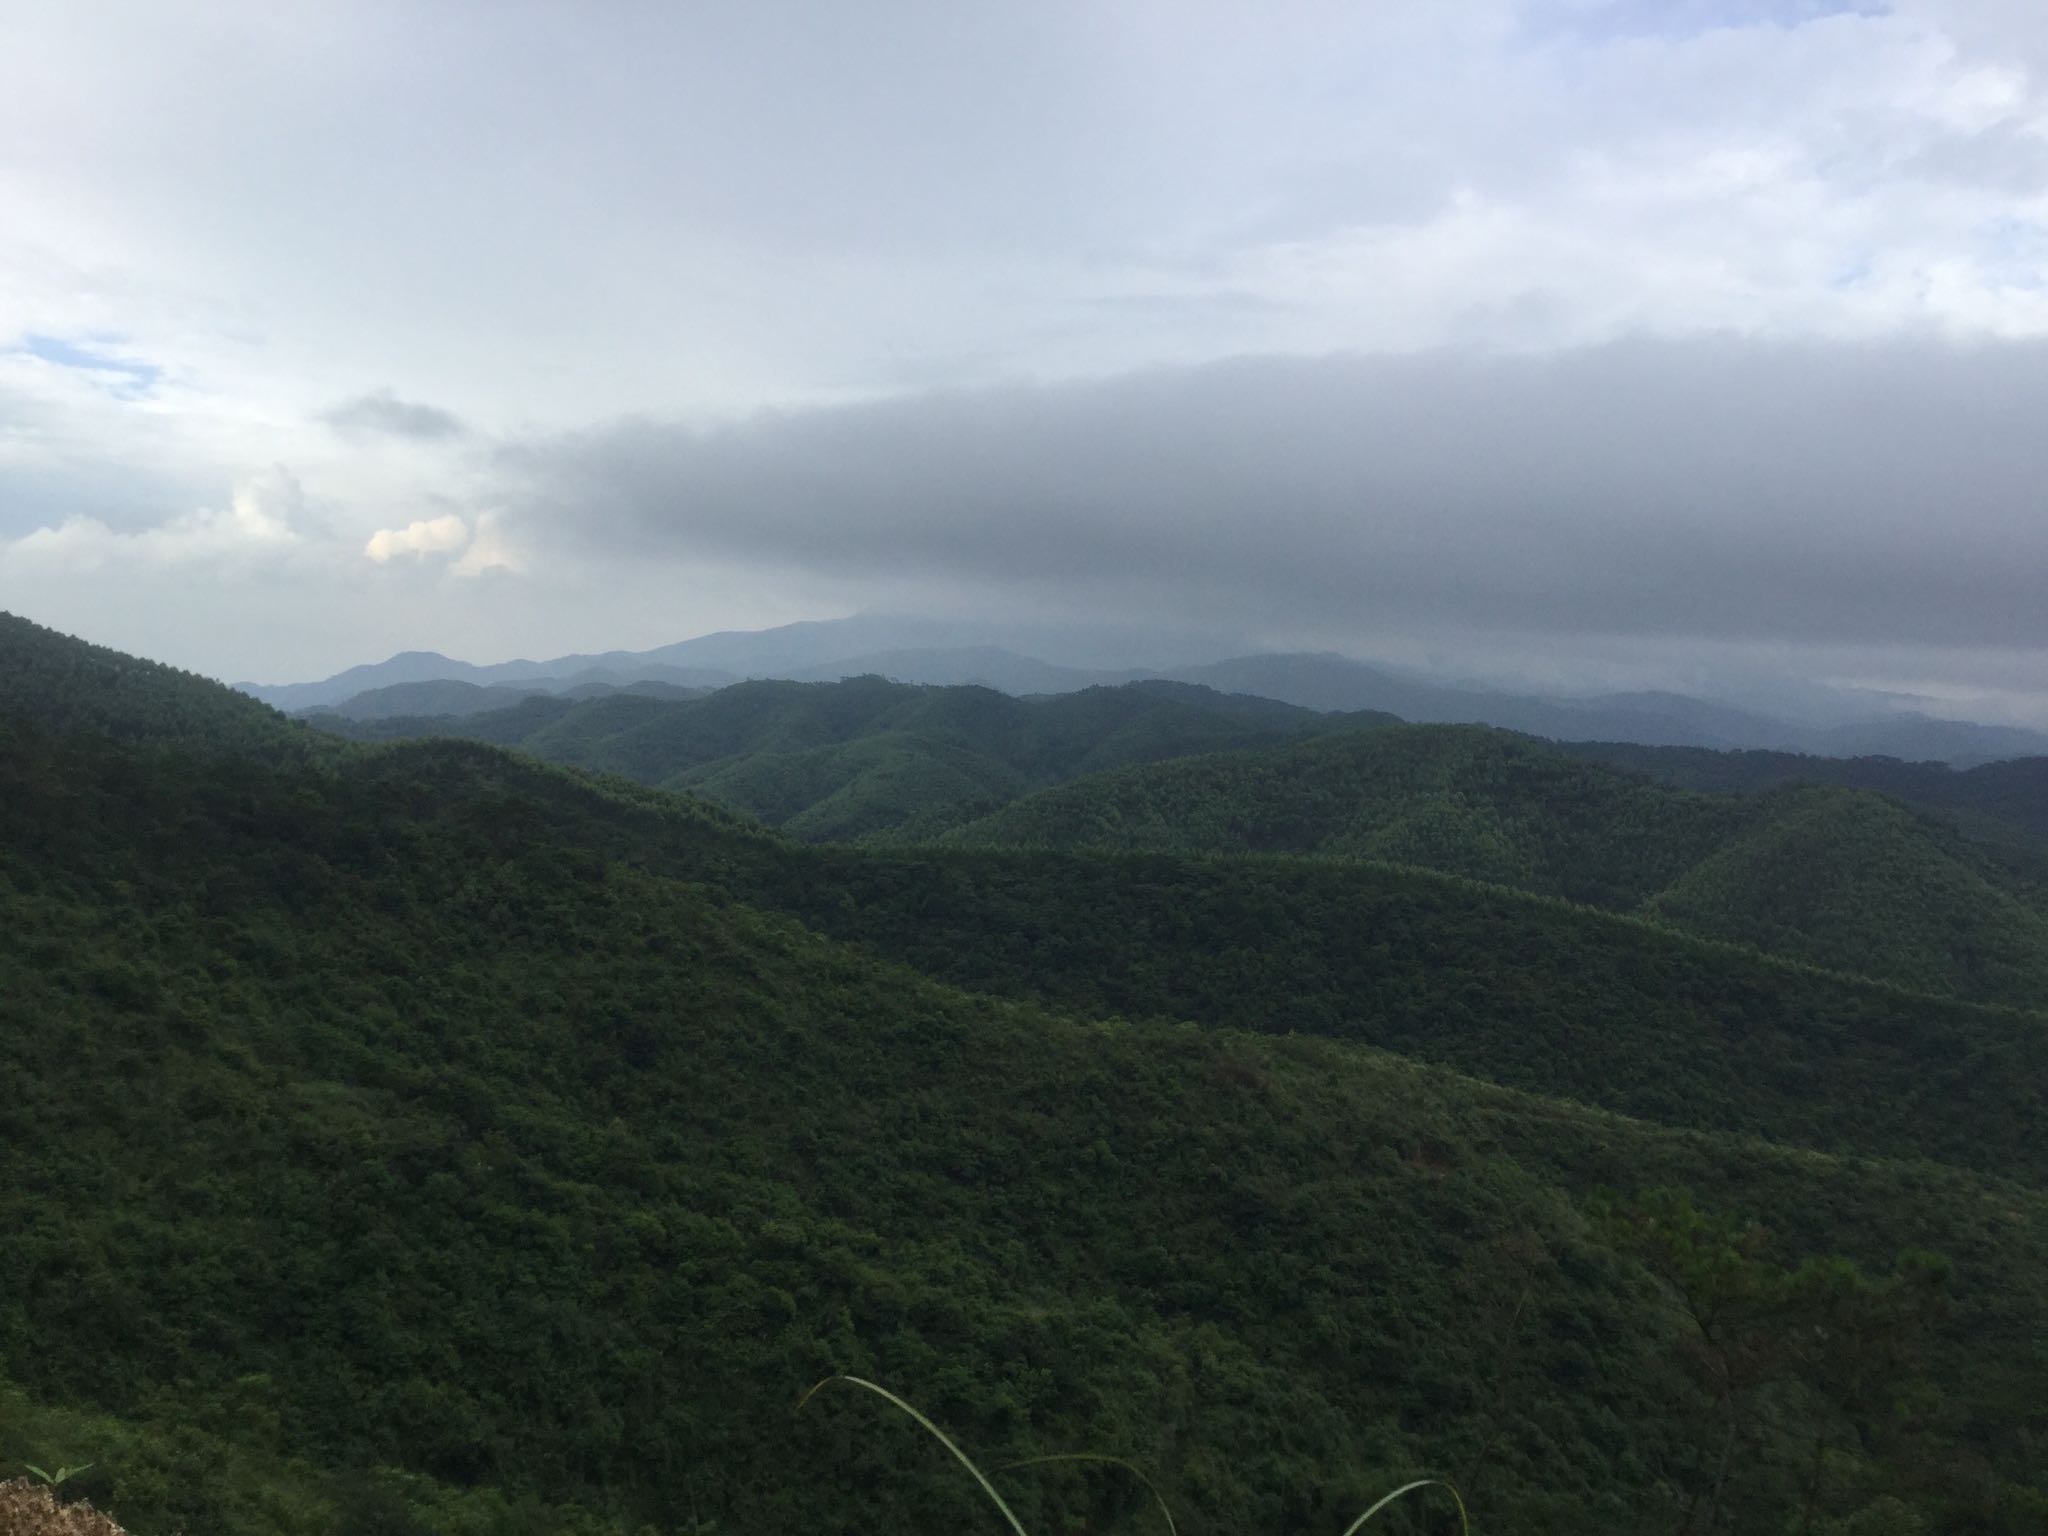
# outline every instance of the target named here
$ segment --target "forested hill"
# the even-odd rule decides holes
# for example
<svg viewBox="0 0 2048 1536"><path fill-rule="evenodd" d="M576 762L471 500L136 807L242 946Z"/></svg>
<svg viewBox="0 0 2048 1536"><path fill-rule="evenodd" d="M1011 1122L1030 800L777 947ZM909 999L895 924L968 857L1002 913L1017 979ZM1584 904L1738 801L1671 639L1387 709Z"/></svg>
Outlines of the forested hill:
<svg viewBox="0 0 2048 1536"><path fill-rule="evenodd" d="M1315 731L1393 722L1389 716L1334 715L1187 684L1153 681L1024 699L976 686L914 686L869 676L828 683L749 681L691 701L619 695L581 701L536 697L506 709L448 717L350 721L317 715L315 724L362 741L457 735L519 748L551 762L621 774L645 783L702 794L810 841L929 835L985 813L1033 789L1108 768L1197 752L1272 743Z"/></svg>
<svg viewBox="0 0 2048 1536"><path fill-rule="evenodd" d="M1562 743L1564 752L1679 787L1710 792L1743 792L1799 784L1829 784L1874 791L1926 811L1944 815L1991 841L2009 841L2017 835L2033 842L2048 843L2048 757L2015 758L1961 770L1940 762L1905 762L1893 757L1825 757L1769 751L1720 752L1680 747L1648 747L1612 742Z"/></svg>
<svg viewBox="0 0 2048 1536"><path fill-rule="evenodd" d="M692 800L454 740L306 751L252 738L201 683L149 674L151 687L102 696L82 729L58 693L14 689L0 728L0 1459L93 1466L72 1483L139 1536L643 1536L644 1531L964 1531L992 1521L971 1482L914 1426L853 1393L791 1408L813 1380L846 1369L901 1390L983 1460L1032 1532L1154 1529L1150 1495L1113 1466L1003 1464L1073 1450L1141 1464L1190 1531L1342 1530L1370 1501L1418 1474L1453 1476L1483 1533L1618 1529L2033 1532L2048 1504L2040 1340L2048 1335L2048 1165L2036 1131L2048 1075L2043 1022L1825 975L1540 897L1382 864L802 847Z"/></svg>
<svg viewBox="0 0 2048 1536"><path fill-rule="evenodd" d="M190 673L74 639L14 615L0 611L0 718L31 719L48 729L90 731L138 745L174 745L204 751L326 751L330 744L301 724L235 690Z"/></svg>
<svg viewBox="0 0 2048 1536"><path fill-rule="evenodd" d="M1718 796L1681 790L1583 761L1545 743L1482 727L1410 726L1320 737L1260 751L1203 755L1090 777L1028 797L943 837L954 845L1100 849L1191 854L1275 853L1383 860L1432 868L1656 919L1821 966L1885 978L1906 986L2032 1009L2048 1004L2048 904L2039 881L2048 864L2022 862L1869 792L1821 787Z"/></svg>

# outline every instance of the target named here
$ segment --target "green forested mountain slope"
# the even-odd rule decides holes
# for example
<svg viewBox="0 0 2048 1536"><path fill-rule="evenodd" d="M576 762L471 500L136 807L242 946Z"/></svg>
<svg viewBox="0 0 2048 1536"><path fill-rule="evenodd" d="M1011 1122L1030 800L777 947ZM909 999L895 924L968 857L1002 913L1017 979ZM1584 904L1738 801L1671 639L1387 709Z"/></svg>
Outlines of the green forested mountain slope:
<svg viewBox="0 0 2048 1536"><path fill-rule="evenodd" d="M535 685L502 684L491 686L455 679L438 679L392 684L358 694L340 706L318 711L359 721L475 714L511 708L528 696L548 694L554 690Z"/></svg>
<svg viewBox="0 0 2048 1536"><path fill-rule="evenodd" d="M0 950L11 1024L0 1107L8 1230L0 1359L32 1395L162 1427L136 1459L176 1474L167 1490L109 1468L108 1499L131 1518L211 1515L204 1435L247 1437L328 1468L391 1464L436 1479L450 1508L495 1511L497 1492L674 1528L688 1516L743 1528L955 1528L980 1512L917 1439L848 1410L791 1421L793 1390L836 1366L903 1385L978 1446L1018 1453L1076 1446L1137 1455L1219 1529L1331 1525L1412 1468L1453 1468L1500 1531L1594 1518L1646 1519L1711 1473L1698 1454L1716 1407L1689 1385L1676 1322L1652 1281L1589 1229L1582 1206L1592 1183L1681 1177L1730 1210L1771 1212L1789 1253L1847 1250L1880 1268L1903 1246L1938 1246L1955 1261L1967 1329L1941 1324L1925 1342L1948 1435L2012 1479L2019 1386L2003 1359L2040 1322L2048 1214L2032 1187L1928 1164L1837 1162L1733 1139L1686 1137L1474 1086L1353 1047L1157 1024L1097 1026L948 991L731 899L620 861L591 828L735 875L771 844L664 802L619 800L471 747L418 746L363 759L311 792L301 772L159 759L139 785L124 754L13 732L4 745ZM1757 1407L1758 1475L1728 1512L1787 1507L1809 1448L1789 1427L1847 1437L1817 1378ZM1012 1478L1037 1529L1144 1509L1113 1486ZM1924 1473L1930 1449L1887 1442L1831 1497L1853 1502ZM1996 1116L1979 1104L1974 1134L1998 1152Z"/></svg>
<svg viewBox="0 0 2048 1536"><path fill-rule="evenodd" d="M1074 1448L1140 1459L1192 1530L1339 1529L1373 1497L1421 1470L1456 1476L1485 1531L1853 1529L1889 1519L1987 1536L2034 1529L2044 1507L2039 1341L2048 1331L2042 1022L1849 982L1548 900L1410 870L1333 862L804 849L676 796L551 770L466 741L294 754L133 743L67 728L27 689L0 733L0 1457L99 1462L80 1485L139 1534L965 1529L991 1514L932 1444L860 1399L790 1406L818 1375L849 1368L906 1391L988 1461ZM1113 1473L1040 1468L997 1473L1033 1531L1138 1529L1158 1513ZM1692 1224L1642 1192L1663 1184L1776 1234ZM1622 1190L1621 1216L1599 1215L1598 1186Z"/></svg>
<svg viewBox="0 0 2048 1536"><path fill-rule="evenodd" d="M1809 969L1551 900L1389 866L1285 859L1217 860L1054 853L887 856L823 850L773 870L777 882L752 898L958 985L1102 1016L1169 1017L1252 1031L1316 1034L1381 1046L1519 1087L1686 1127L1747 1132L1830 1151L1939 1158L1989 1170L2048 1171L2031 1126L2048 1098L2048 1022Z"/></svg>
<svg viewBox="0 0 2048 1536"><path fill-rule="evenodd" d="M1890 757L1835 758L1766 751L1718 752L1679 747L1651 747L1609 742L1571 742L1559 747L1567 753L1681 787L1705 791L1751 791L1797 784L1829 784L1872 790L1923 810L1948 816L1967 828L1991 838L2019 836L2038 842L2048 840L2048 757L2017 758L1960 770L1940 762L1908 762Z"/></svg>
<svg viewBox="0 0 2048 1536"><path fill-rule="evenodd" d="M1038 793L944 836L952 844L1200 853L1272 852L1399 861L1635 913L1821 966L1867 974L1916 988L2035 1009L2048 1002L2048 900L2010 852L1989 849L1870 793L1829 788L1712 795L1681 790L1586 763L1542 743L1483 728L1426 726L1327 736L1260 751L1198 756L1085 779Z"/></svg>
<svg viewBox="0 0 2048 1536"><path fill-rule="evenodd" d="M980 687L920 687L865 676L834 683L753 682L735 685L699 700L675 701L616 696L576 703L534 698L514 708L455 718L317 722L360 741L455 734L521 748L551 762L599 770L705 795L811 841L928 835L978 816L1038 787L1114 767L1203 751L1270 743L1339 725L1354 727L1384 717L1327 717L1293 706L1176 683L1146 682L1024 700Z"/></svg>
<svg viewBox="0 0 2048 1536"><path fill-rule="evenodd" d="M326 739L243 694L190 673L77 640L0 611L0 716L27 716L58 730L91 730L132 744L173 744L209 750L270 749L274 751L322 751L332 746Z"/></svg>
<svg viewBox="0 0 2048 1536"><path fill-rule="evenodd" d="M1380 731L1335 734L1266 751L1205 755L1095 777L1045 791L947 836L959 846L1094 847L1140 852L1315 854L1402 862L1601 905L1633 907L1754 820L1753 808L1733 800L1679 795L1625 776L1592 769L1527 738L1478 726L1408 726Z"/></svg>
<svg viewBox="0 0 2048 1536"><path fill-rule="evenodd" d="M881 833L897 838L941 831L981 808L1003 804L1029 791L1033 781L1001 759L946 734L890 730L844 743L801 751L750 753L677 775L676 784L716 802L740 808L791 835L809 841L855 841Z"/></svg>
<svg viewBox="0 0 2048 1536"><path fill-rule="evenodd" d="M619 695L579 702L543 698L460 719L361 722L350 728L360 738L455 733L705 796L811 841L922 841L1200 853L1270 852L1384 860L1427 867L1667 921L1825 967L1867 972L1911 987L2032 1008L2048 1001L2048 857L1950 835L1865 796L1684 794L1528 739L1482 727L1438 726L1359 731L1352 720L1177 684L1140 684L1023 701L985 689L912 687L867 677L834 684L755 682L684 702ZM1703 784L1757 776L1742 764L1763 754L1678 754ZM1971 782L2016 764L1964 773L1930 767L1945 782Z"/></svg>
<svg viewBox="0 0 2048 1536"><path fill-rule="evenodd" d="M2048 1003L2048 917L2034 891L2004 883L1994 862L1901 806L1862 792L1815 788L1766 796L1769 814L1651 898L1646 910L1688 929L1932 991L1947 991L2039 1007Z"/></svg>

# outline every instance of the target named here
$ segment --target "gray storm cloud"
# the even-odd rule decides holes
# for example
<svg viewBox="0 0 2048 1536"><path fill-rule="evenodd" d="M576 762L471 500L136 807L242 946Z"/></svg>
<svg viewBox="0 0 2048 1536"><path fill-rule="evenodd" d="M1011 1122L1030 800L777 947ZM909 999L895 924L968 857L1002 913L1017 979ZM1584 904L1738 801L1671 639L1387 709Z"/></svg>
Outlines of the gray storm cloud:
<svg viewBox="0 0 2048 1536"><path fill-rule="evenodd" d="M1931 342L1775 344L1716 341L1623 343L1564 354L1241 360L1095 382L915 396L849 407L770 414L710 432L641 419L507 447L512 533L538 545L647 558L711 558L844 576L886 576L1042 599L1122 602L1128 616L1187 611L1358 630L1400 624L1772 642L2034 647L2048 643L2048 440L2037 407L2048 395L2048 346L1962 348Z"/></svg>
<svg viewBox="0 0 2048 1536"><path fill-rule="evenodd" d="M400 398L388 388L353 398L324 412L321 420L347 436L386 435L425 441L449 440L466 436L469 428L458 416L444 409Z"/></svg>
<svg viewBox="0 0 2048 1536"><path fill-rule="evenodd" d="M2023 688L2044 657L2033 424L2048 333L2048 8L2033 0L1387 0L1385 4L615 7L76 3L18 9L0 57L0 171L17 234L0 256L0 607L224 675L330 671L395 648L506 655L659 644L689 632L875 610L1187 621L1270 642L1393 654L1548 653L1566 664L1727 653L1812 676ZM151 564L273 463L307 488L296 538Z"/></svg>

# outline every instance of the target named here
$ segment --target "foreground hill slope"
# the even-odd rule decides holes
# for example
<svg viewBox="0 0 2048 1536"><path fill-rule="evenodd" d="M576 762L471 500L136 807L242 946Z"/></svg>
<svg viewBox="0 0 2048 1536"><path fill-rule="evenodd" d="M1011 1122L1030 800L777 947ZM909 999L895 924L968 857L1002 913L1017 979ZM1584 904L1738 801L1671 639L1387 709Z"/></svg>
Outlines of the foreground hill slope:
<svg viewBox="0 0 2048 1536"><path fill-rule="evenodd" d="M942 837L949 844L1217 854L1260 852L1387 860L1428 867L1668 921L1692 932L1754 945L1778 955L1926 989L2029 1008L2048 1004L2048 908L2037 886L1997 853L1873 794L1829 787L1717 796L1676 789L1582 761L1546 744L1484 728L1431 726L1325 736L1260 751L1200 756L1092 777L1037 793Z"/></svg>
<svg viewBox="0 0 2048 1536"><path fill-rule="evenodd" d="M791 1419L796 1391L835 1368L901 1387L990 1461L1071 1448L1133 1456L1211 1529L1333 1529L1416 1470L1454 1474L1492 1531L1671 1526L1743 1531L1907 1509L1935 1529L2005 1534L2041 1508L2034 1342L2048 1325L2048 1206L2032 1119L2043 1098L2040 1023L1841 981L1541 899L1420 873L1340 864L806 850L672 795L558 772L463 741L337 752L311 767L288 753L138 749L101 731L55 730L33 700L0 718L0 1222L0 1432L0 1453L94 1461L90 1497L136 1532L630 1532L655 1528L962 1529L988 1512L913 1428L829 1398ZM1753 1320L1721 1347L1776 1364L1732 1399L1703 1386L1687 1288L1648 1216L1601 1219L1592 1192L1674 1184L1711 1212L1768 1219L1778 1238L1739 1235ZM1114 1477L1040 1469L1000 1474L1032 1529L1134 1529L1157 1514ZM1487 1084L1363 1045L1372 1039L1657 1109L1678 1129ZM1951 1267L1933 1307L1915 1261L1885 1279L1910 1247L1938 1249ZM1834 1253L1858 1260L1783 1288L1771 1266ZM1744 1480L1716 1491L1721 1446L1740 1443Z"/></svg>
<svg viewBox="0 0 2048 1536"><path fill-rule="evenodd" d="M40 1397L235 1436L256 1412L276 1445L329 1466L405 1466L473 1503L489 1491L641 1521L692 1507L734 1525L955 1525L976 1513L916 1444L839 1417L791 1425L786 1392L837 1367L900 1383L980 1445L1027 1452L1079 1444L1141 1455L1191 1505L1234 1527L1331 1523L1414 1466L1456 1466L1474 1497L1513 1511L1647 1516L1664 1496L1636 1467L1685 1482L1697 1429L1667 1314L1575 1209L1591 1183L1678 1177L1827 1249L1850 1248L1878 1267L1913 1242L1964 1255L1970 1328L1936 1353L2032 1327L2048 1214L2031 1190L1929 1164L1838 1163L1536 1104L1337 1045L1154 1025L1105 1027L964 997L702 888L627 867L572 834L563 805L602 819L616 802L463 748L412 748L353 767L318 796L261 771L130 780L118 759L14 740L7 749L4 980L14 1011L0 1122L7 1158L5 1372ZM750 834L662 806L643 808L707 863L747 856ZM1960 1405L2018 1391L1994 1359L1940 1367ZM1111 1493L1056 1485L1020 1493L1043 1526ZM790 1468L804 1461L868 1468L853 1498Z"/></svg>
<svg viewBox="0 0 2048 1536"><path fill-rule="evenodd" d="M0 611L0 716L32 719L51 731L90 731L124 743L209 750L325 751L332 745L306 727L235 690L178 669L77 640L11 614Z"/></svg>

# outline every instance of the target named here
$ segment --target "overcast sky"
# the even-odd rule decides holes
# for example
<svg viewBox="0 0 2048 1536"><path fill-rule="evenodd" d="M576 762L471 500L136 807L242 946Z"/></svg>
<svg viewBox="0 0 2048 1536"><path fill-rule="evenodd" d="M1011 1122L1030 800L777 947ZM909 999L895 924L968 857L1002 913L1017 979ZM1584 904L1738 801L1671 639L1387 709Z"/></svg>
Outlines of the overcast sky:
<svg viewBox="0 0 2048 1536"><path fill-rule="evenodd" d="M1696 682L1714 667L1772 667L2034 713L2048 667L2048 7L2035 0L1379 0L1338 4L515 4L0 4L0 608L211 674L281 682L420 646L479 660L632 646L864 609L1202 619L1262 641L1606 680Z"/></svg>

